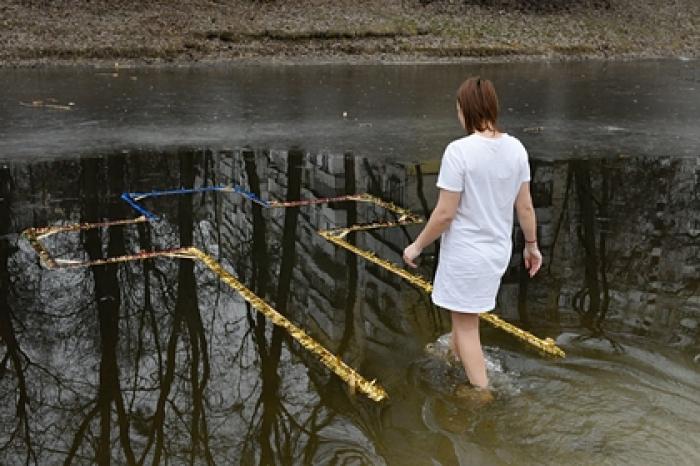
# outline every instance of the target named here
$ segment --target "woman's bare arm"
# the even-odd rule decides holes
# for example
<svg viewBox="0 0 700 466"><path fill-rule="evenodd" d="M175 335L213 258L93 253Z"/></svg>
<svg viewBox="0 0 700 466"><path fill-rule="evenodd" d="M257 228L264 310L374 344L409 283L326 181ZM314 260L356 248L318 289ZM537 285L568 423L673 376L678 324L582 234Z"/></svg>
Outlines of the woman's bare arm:
<svg viewBox="0 0 700 466"><path fill-rule="evenodd" d="M522 183L522 184L517 196L515 204L518 220L526 241L536 241L536 218L529 187L529 182Z"/></svg>
<svg viewBox="0 0 700 466"><path fill-rule="evenodd" d="M455 216L461 196L461 192L456 192L440 189L438 201L427 223L414 242L405 249L403 256L405 262L412 267L416 268L415 260L425 247L429 245L434 241L448 228Z"/></svg>
<svg viewBox="0 0 700 466"><path fill-rule="evenodd" d="M537 244L536 229L537 231L536 217L530 193L529 182L526 182L521 185L515 204L518 220L526 241L525 248L523 252L525 266L529 271L530 277L534 276L540 268L542 264L542 257Z"/></svg>

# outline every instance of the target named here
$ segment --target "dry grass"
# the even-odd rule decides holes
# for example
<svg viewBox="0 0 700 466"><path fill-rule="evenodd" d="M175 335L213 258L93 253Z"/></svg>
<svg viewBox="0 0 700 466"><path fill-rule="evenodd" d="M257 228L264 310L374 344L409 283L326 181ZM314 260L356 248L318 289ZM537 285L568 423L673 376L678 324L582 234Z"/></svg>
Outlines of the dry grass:
<svg viewBox="0 0 700 466"><path fill-rule="evenodd" d="M48 1L5 0L0 7L0 64L19 64L108 61L162 62L223 61L264 57L287 57L292 60L311 58L346 60L359 59L402 60L463 59L467 57L638 57L698 56L700 48L700 3L696 0L609 0L610 8L596 8L587 3L570 3L573 7L532 11L525 8L484 6L482 2L435 1L424 4L418 1L211 1L195 0L190 2L81 0Z"/></svg>

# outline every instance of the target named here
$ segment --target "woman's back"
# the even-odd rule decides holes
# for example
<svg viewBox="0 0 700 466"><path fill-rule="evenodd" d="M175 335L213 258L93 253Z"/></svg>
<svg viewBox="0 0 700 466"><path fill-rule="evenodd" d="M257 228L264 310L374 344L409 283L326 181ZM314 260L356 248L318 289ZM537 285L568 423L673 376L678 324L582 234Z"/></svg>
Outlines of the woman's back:
<svg viewBox="0 0 700 466"><path fill-rule="evenodd" d="M443 189L462 193L454 220L443 235L443 244L452 257L473 258L471 262L483 272L502 273L510 259L514 203L522 183L530 179L526 150L517 138L504 134L492 139L474 132L469 136L457 140L448 145L442 160L437 186Z"/></svg>

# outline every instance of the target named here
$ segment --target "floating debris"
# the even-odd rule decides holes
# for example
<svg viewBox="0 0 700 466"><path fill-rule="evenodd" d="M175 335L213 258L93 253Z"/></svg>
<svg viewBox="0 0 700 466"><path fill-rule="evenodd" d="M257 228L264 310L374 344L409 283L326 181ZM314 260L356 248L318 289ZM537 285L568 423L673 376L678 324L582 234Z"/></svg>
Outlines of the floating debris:
<svg viewBox="0 0 700 466"><path fill-rule="evenodd" d="M59 104L57 100L52 98L44 100L34 100L28 103L26 102L20 101L19 104L26 107L37 108L46 108L58 110L69 111L74 109L75 103L73 102L69 102L66 104Z"/></svg>

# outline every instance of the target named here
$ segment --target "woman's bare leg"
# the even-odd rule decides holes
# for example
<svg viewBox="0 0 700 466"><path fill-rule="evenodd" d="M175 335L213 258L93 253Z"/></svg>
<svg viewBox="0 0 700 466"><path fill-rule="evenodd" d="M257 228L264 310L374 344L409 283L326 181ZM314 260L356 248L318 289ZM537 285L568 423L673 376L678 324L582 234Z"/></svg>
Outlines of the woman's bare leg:
<svg viewBox="0 0 700 466"><path fill-rule="evenodd" d="M467 376L471 384L476 387L485 388L489 385L486 373L485 362L480 342L479 331L479 318L478 314L451 312L452 322L452 334L457 350L458 355L462 362Z"/></svg>
<svg viewBox="0 0 700 466"><path fill-rule="evenodd" d="M457 343L458 338L456 333L452 330L449 344L450 356L456 361L460 361L460 360Z"/></svg>

